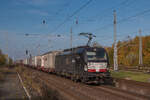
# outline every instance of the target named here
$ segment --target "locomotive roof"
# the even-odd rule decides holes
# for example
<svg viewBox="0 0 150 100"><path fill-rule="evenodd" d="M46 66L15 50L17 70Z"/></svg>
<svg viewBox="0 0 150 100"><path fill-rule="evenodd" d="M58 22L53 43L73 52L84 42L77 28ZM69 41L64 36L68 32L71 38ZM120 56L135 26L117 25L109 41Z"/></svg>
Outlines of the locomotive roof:
<svg viewBox="0 0 150 100"><path fill-rule="evenodd" d="M79 49L85 49L96 48L100 48L105 49L102 47L96 47L84 46L80 46L76 47L67 49L64 49L64 52L67 51Z"/></svg>
<svg viewBox="0 0 150 100"><path fill-rule="evenodd" d="M104 49L103 47L96 47L84 46L80 46L78 47L66 49L59 55L64 55L71 54L73 50L73 53L81 53L86 49L91 50L89 49L97 48L105 50Z"/></svg>

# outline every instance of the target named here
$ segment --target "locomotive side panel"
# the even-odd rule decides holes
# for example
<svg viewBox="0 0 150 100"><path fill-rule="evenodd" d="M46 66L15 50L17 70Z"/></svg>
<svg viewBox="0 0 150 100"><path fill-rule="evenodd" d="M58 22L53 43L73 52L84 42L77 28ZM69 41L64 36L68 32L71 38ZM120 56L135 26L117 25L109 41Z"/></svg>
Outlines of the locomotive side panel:
<svg viewBox="0 0 150 100"><path fill-rule="evenodd" d="M64 59L64 57L60 55L58 55L56 56L55 65L55 69L56 73L60 74L64 72L65 70L64 68L63 70L64 63L63 65Z"/></svg>
<svg viewBox="0 0 150 100"><path fill-rule="evenodd" d="M55 60L56 67L55 68L56 72L69 77L75 73L76 73L75 70L75 61L73 61L72 55L60 55L56 56L56 62Z"/></svg>

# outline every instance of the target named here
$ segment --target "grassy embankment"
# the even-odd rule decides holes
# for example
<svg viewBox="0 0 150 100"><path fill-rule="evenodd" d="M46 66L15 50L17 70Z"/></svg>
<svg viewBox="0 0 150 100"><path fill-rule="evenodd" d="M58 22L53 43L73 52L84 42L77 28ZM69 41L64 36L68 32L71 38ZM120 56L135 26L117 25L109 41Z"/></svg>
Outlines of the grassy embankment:
<svg viewBox="0 0 150 100"><path fill-rule="evenodd" d="M5 77L8 73L15 71L13 70L12 70L8 67L4 66L0 66L0 81L3 81Z"/></svg>
<svg viewBox="0 0 150 100"><path fill-rule="evenodd" d="M21 76L23 80L23 83L25 86L29 91L33 98L37 99L38 100L43 100L47 99L52 100L60 100L60 96L58 92L48 87L44 82L39 80L39 76L40 77L37 72L35 72L31 70L28 68L20 66L18 66L17 68L16 66L17 73L18 71Z"/></svg>
<svg viewBox="0 0 150 100"><path fill-rule="evenodd" d="M137 72L125 71L121 71L117 72L111 71L112 77L116 78L120 78L133 80L143 82L150 82L150 74L146 74L141 72Z"/></svg>

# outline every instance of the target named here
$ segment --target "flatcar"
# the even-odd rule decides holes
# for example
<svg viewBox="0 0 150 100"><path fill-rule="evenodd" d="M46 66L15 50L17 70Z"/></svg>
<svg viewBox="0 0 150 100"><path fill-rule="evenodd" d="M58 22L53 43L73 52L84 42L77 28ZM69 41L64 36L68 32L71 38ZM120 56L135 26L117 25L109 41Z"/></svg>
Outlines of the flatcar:
<svg viewBox="0 0 150 100"><path fill-rule="evenodd" d="M55 64L55 72L59 75L65 76L70 78L75 81L81 81L85 83L111 83L112 81L112 79L109 70L109 61L107 53L105 49L101 47L95 47L85 46L82 46L74 48L70 49L67 49L60 53L56 55Z"/></svg>

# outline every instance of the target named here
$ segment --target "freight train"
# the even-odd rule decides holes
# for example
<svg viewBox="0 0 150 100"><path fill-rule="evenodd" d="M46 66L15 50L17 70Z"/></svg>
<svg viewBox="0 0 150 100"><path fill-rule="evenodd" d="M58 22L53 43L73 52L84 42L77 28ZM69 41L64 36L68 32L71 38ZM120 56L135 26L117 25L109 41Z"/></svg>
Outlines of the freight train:
<svg viewBox="0 0 150 100"><path fill-rule="evenodd" d="M54 73L54 74L70 78L71 79L76 82L79 81L86 83L99 83L97 84L104 83L112 83L112 78L109 71L109 59L107 53L105 49L101 47L100 47L80 46L79 47L68 49L67 49L60 51L54 51L48 52L42 55L33 57L25 58L27 59L22 60L22 63L26 66L27 66L50 73Z"/></svg>

